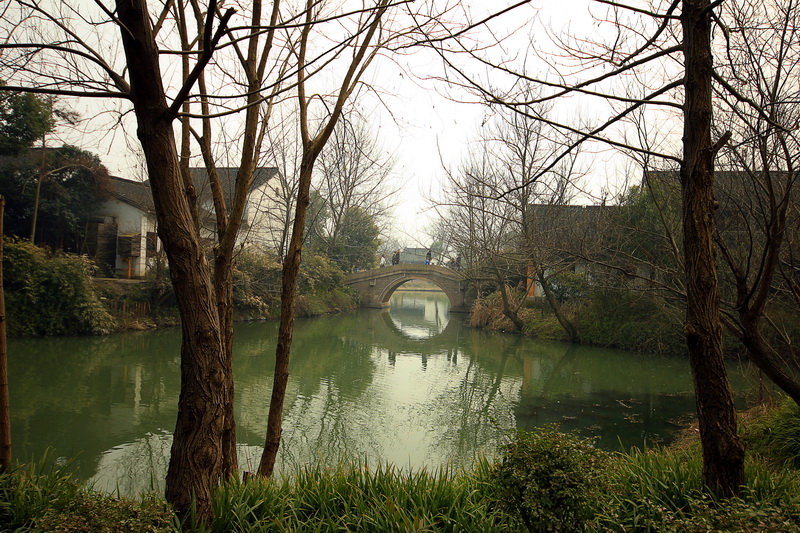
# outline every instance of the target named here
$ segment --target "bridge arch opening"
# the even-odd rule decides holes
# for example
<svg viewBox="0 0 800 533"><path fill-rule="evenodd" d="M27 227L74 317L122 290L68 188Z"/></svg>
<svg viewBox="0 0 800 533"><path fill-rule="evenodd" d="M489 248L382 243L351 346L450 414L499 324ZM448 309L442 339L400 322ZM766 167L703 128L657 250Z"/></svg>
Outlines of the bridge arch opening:
<svg viewBox="0 0 800 533"><path fill-rule="evenodd" d="M381 312L382 318L388 328L394 330L397 336L404 338L409 342L419 342L436 337L441 334L454 319L449 314L449 298L440 290L420 290L404 291L402 286L392 296L390 306Z"/></svg>
<svg viewBox="0 0 800 533"><path fill-rule="evenodd" d="M388 308L389 302L396 291L410 282L423 282L445 294L450 302L450 306L454 306L454 302L451 296L447 292L445 288L434 280L423 276L416 276L398 280L387 285L379 297L379 302Z"/></svg>

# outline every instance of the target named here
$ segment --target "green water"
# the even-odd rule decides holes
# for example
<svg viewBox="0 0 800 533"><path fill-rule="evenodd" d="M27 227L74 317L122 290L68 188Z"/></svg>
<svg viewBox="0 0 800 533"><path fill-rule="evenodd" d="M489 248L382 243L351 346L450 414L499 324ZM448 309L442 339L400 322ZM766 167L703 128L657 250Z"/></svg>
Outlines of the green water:
<svg viewBox="0 0 800 533"><path fill-rule="evenodd" d="M441 293L397 292L390 311L369 311L297 321L284 418L284 436L278 468L318 461L330 463L353 458L372 463L381 461L412 468L467 462L480 453L494 453L506 430L516 427L531 429L551 422L598 438L598 445L608 449L668 441L694 409L688 365L684 360L534 341L517 336L471 330L463 326L464 315L449 315L447 298ZM16 340L9 345L13 455L21 460L40 456L50 447L59 461L73 459L78 475L102 489L132 493L151 488L162 489L178 398L180 333L178 329L101 337ZM255 470L263 443L271 387L277 326L273 323L237 323L235 351L238 438L242 470ZM748 384L742 370L734 366L730 376L736 391L744 391Z"/></svg>

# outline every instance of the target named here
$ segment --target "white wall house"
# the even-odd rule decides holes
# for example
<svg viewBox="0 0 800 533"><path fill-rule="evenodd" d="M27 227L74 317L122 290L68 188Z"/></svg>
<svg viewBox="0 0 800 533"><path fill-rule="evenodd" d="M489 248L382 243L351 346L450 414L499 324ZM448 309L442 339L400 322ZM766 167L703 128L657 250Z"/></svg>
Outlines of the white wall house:
<svg viewBox="0 0 800 533"><path fill-rule="evenodd" d="M118 277L131 278L143 276L160 248L160 243L156 236L156 219L149 184L141 182L112 177L112 189L110 198L103 202L99 207L94 218L96 226L92 231L96 236L96 247L95 256L96 260L112 268Z"/></svg>
<svg viewBox="0 0 800 533"><path fill-rule="evenodd" d="M142 182L112 177L112 189L110 198L102 203L95 214L93 227L95 258L113 269L118 277L129 278L142 277L153 264L162 247L156 233L157 226L149 181ZM246 204L242 227L238 237L239 245L256 246L265 250L274 250L275 236L283 230L282 213L278 208L273 189L279 175L276 168L257 168ZM205 168L192 168L191 174L197 190L202 221L201 235L211 243L216 240L215 218L213 214L213 203ZM223 190L229 209L235 185L237 168L223 168L218 170Z"/></svg>
<svg viewBox="0 0 800 533"><path fill-rule="evenodd" d="M281 238L284 225L285 209L281 209L278 200L280 177L278 169L270 167L258 167L255 171L243 215L242 226L237 237L237 243L246 246L254 246L264 250L276 251ZM206 169L197 167L190 169L193 182L197 190L203 221L203 237L215 241L216 235L213 201ZM235 190L238 168L233 167L217 168L217 170L229 213Z"/></svg>

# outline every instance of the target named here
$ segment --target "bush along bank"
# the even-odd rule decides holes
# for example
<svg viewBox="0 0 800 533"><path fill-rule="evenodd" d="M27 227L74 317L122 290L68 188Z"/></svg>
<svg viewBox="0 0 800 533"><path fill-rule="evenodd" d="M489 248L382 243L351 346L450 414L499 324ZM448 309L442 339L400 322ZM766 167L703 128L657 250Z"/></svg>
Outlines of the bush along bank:
<svg viewBox="0 0 800 533"><path fill-rule="evenodd" d="M304 467L281 479L250 478L245 482L234 480L217 487L214 498L215 519L208 525L184 524L184 530L222 532L388 531L575 532L800 532L800 477L795 446L799 436L800 412L796 405L786 403L741 420L742 434L749 447L745 482L740 497L718 501L703 488L701 454L698 443L613 454L593 448L591 441L547 427L532 433L516 432L510 434L496 459L478 459L471 468L408 471L389 466L358 464ZM97 493L75 482L65 467L52 468L24 465L0 476L0 529L4 531L130 531L165 532L180 531L180 525L160 497L149 496L134 501Z"/></svg>
<svg viewBox="0 0 800 533"><path fill-rule="evenodd" d="M86 257L67 254L53 254L28 242L5 239L3 251L3 281L7 318L8 336L88 335L109 333L115 326L114 319L102 303L89 277L92 265Z"/></svg>
<svg viewBox="0 0 800 533"><path fill-rule="evenodd" d="M95 279L90 275L96 270L89 258L68 254L54 254L25 242L6 239L3 273L8 319L8 332L10 337L103 334L115 331L173 326L179 325L179 317L166 266L158 263L143 280ZM237 320L267 320L279 317L282 267L273 255L244 250L237 258L233 287L235 315ZM304 258L298 282L297 317L307 317L352 310L358 307L357 295L344 285L345 274L331 261L323 256L308 254Z"/></svg>
<svg viewBox="0 0 800 533"><path fill-rule="evenodd" d="M576 327L580 344L612 348L643 353L656 353L664 355L683 355L687 352L683 332L683 310L676 306L665 306L650 293L610 291L594 293L589 297L578 300L569 300L561 304L561 310ZM568 341L567 334L545 300L522 302L518 300L511 304L519 307L518 314L525 324L522 334L532 337L556 341ZM470 316L470 326L498 331L516 332L513 323L504 315L501 297L499 291L475 301ZM735 348L739 343L733 339L727 337L726 346Z"/></svg>

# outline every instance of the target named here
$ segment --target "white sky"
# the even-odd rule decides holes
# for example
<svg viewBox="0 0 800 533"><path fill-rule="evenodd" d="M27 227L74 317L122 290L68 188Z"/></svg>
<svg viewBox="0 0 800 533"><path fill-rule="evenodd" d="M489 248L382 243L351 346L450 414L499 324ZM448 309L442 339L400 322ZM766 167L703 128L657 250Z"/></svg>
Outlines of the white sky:
<svg viewBox="0 0 800 533"><path fill-rule="evenodd" d="M447 88L438 83L412 78L441 74L441 65L430 51L421 51L398 59L405 72L383 57L374 65L370 75L376 86L380 87L385 108L373 102L374 129L383 145L396 159L395 175L404 185L400 195L396 216L395 234L403 244L427 246L430 240L424 231L430 226L433 212L425 198L438 195L444 173L441 160L453 168L470 148L469 142L476 139L485 111L481 105L454 102L446 97ZM136 151L135 126L131 114L123 118L127 137L107 122L98 130L66 133L66 140L98 154L113 174L134 180L144 176ZM565 31L587 33L593 31L588 16L589 0L534 1L536 8L526 7L519 9L495 24L495 30L504 31L538 11L541 22L534 33L537 42L541 40L542 23L559 33ZM507 56L522 56L531 32L525 27L503 45ZM492 0L464 2L477 10L496 10L501 3ZM594 165L595 192L606 179L601 165ZM75 106L86 114L98 103L83 101Z"/></svg>

